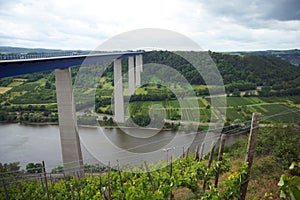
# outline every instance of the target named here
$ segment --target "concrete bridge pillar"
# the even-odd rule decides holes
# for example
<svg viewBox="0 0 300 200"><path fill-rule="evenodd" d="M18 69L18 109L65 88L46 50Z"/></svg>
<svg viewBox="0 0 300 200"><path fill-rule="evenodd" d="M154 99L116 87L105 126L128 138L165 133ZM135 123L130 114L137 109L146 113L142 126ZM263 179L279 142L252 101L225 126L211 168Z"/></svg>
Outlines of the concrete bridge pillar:
<svg viewBox="0 0 300 200"><path fill-rule="evenodd" d="M140 61L140 68L141 70L139 71L143 72L143 55L141 53L139 56L138 54Z"/></svg>
<svg viewBox="0 0 300 200"><path fill-rule="evenodd" d="M135 91L135 79L134 74L135 76L134 67L134 58L135 57L132 56L128 57L128 81L129 95L133 95Z"/></svg>
<svg viewBox="0 0 300 200"><path fill-rule="evenodd" d="M140 55L136 55L135 57L136 71L136 85L137 87L141 86L141 75L142 65L141 67L142 63L142 57Z"/></svg>
<svg viewBox="0 0 300 200"><path fill-rule="evenodd" d="M84 172L82 155L78 130L75 109L74 97L73 92L72 85L71 72L70 68L65 68L63 69L56 69L55 71L56 87L57 103L59 119L59 125L61 145L63 163L64 167L64 174L68 176L78 175L82 176Z"/></svg>
<svg viewBox="0 0 300 200"><path fill-rule="evenodd" d="M114 69L114 109L115 121L117 122L121 122L121 123L125 121L124 112L124 100L123 89L122 74L122 70L121 59L117 59L113 61Z"/></svg>

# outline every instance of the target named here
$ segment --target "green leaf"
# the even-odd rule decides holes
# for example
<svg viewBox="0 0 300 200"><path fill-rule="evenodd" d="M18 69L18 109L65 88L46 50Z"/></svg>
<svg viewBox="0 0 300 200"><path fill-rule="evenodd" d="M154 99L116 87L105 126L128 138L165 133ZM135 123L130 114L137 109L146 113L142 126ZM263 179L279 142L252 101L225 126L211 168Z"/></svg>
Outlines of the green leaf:
<svg viewBox="0 0 300 200"><path fill-rule="evenodd" d="M296 187L300 187L300 177L298 176L293 176L291 180L291 184L295 185Z"/></svg>
<svg viewBox="0 0 300 200"><path fill-rule="evenodd" d="M282 189L280 192L280 198L286 199L286 195L284 191Z"/></svg>
<svg viewBox="0 0 300 200"><path fill-rule="evenodd" d="M299 200L300 198L300 191L299 190L295 188L291 188L290 191L290 195L292 199L293 200Z"/></svg>
<svg viewBox="0 0 300 200"><path fill-rule="evenodd" d="M294 162L293 161L289 168L290 170L294 169L296 163Z"/></svg>
<svg viewBox="0 0 300 200"><path fill-rule="evenodd" d="M279 182L278 183L279 188L280 187L284 186L285 182L284 180L286 179L286 175L284 173L281 177Z"/></svg>

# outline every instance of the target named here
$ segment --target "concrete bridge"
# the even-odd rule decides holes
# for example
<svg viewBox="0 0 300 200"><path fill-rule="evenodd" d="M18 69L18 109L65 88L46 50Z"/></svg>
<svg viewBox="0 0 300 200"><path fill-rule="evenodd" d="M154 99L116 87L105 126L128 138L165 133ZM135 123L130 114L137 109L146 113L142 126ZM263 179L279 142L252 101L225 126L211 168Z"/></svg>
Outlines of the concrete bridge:
<svg viewBox="0 0 300 200"><path fill-rule="evenodd" d="M67 56L40 58L5 60L0 60L0 78L44 71L55 70L57 103L59 119L59 125L64 171L65 175L83 175L83 161L76 117L75 112L74 97L72 85L71 72L70 67L81 65L84 61L84 64L92 64L111 60L113 62L114 74L114 109L115 121L120 122L124 122L125 118L123 88L122 81L118 82L118 80L122 80L122 71L121 58L128 58L128 75L129 95L133 94L136 86L141 86L141 74L143 62L142 59L142 52L122 52L120 53L108 53L83 55Z"/></svg>

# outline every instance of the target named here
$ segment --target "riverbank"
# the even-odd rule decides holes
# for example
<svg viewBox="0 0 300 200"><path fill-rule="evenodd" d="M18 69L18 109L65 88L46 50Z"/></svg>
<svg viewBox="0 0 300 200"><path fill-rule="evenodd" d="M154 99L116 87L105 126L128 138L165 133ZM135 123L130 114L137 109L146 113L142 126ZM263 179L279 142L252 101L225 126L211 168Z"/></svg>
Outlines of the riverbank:
<svg viewBox="0 0 300 200"><path fill-rule="evenodd" d="M13 124L28 125L39 125L37 126L41 125L39 126L48 125L59 125L58 122L8 122L0 121L0 124Z"/></svg>
<svg viewBox="0 0 300 200"><path fill-rule="evenodd" d="M119 126L104 126L88 125L79 125L79 127L86 128L97 128L112 129L134 129L149 130L158 131L156 130L167 131L173 131L173 129L169 128L163 128L161 129L157 128L141 127L135 127Z"/></svg>
<svg viewBox="0 0 300 200"><path fill-rule="evenodd" d="M161 128L163 129L144 127L135 127L117 126L109 126L85 125L78 125L78 127L87 128L96 128L113 129L133 129L150 130L154 130L169 131L173 131L173 129L169 128ZM0 122L0 124L12 124L29 125L38 126L57 125L58 127L59 123L57 122Z"/></svg>

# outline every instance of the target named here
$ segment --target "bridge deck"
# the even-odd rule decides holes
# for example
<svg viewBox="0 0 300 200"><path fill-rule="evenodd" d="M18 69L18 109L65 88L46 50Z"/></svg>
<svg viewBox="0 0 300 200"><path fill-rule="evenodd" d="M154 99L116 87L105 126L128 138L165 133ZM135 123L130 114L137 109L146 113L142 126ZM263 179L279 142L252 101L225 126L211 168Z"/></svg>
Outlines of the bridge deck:
<svg viewBox="0 0 300 200"><path fill-rule="evenodd" d="M142 54L142 52L121 52L117 53L109 53L97 54L81 55L67 56L53 57L39 58L29 59L7 60L0 60L0 78L25 74L38 72L47 71L81 65L84 61L84 64L91 64L110 60L119 59L131 56Z"/></svg>

